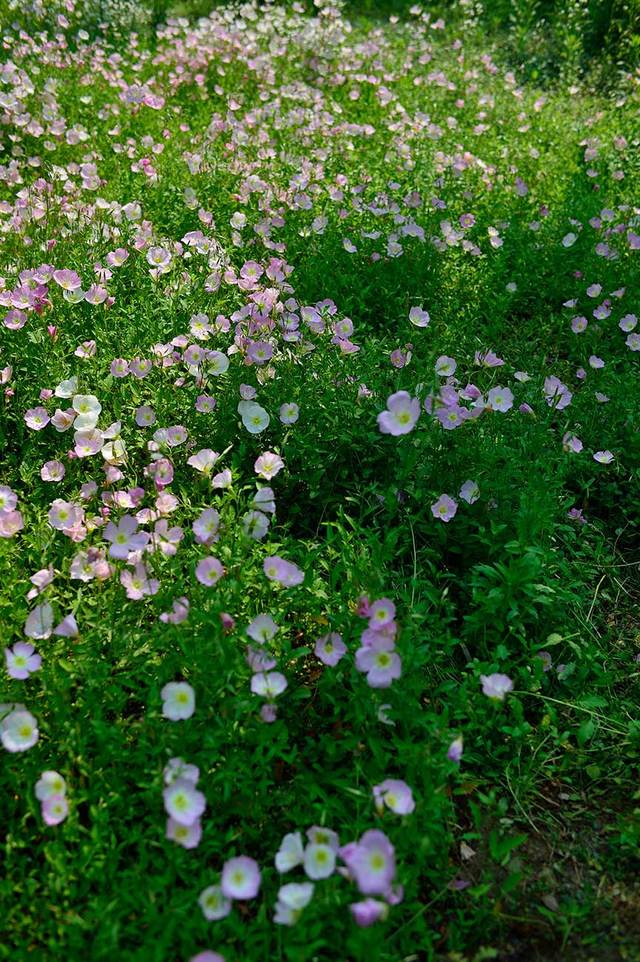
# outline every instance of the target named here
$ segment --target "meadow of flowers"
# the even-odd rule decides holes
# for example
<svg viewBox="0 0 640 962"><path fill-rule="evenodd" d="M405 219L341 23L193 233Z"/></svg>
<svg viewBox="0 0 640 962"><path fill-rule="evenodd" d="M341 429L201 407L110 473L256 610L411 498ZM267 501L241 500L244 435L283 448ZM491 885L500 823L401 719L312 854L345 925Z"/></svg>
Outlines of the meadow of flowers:
<svg viewBox="0 0 640 962"><path fill-rule="evenodd" d="M222 5L202 19L175 16L156 28L136 3L2 1L0 82L0 611L4 657L0 688L0 824L2 831L0 959L141 962L395 962L640 959L638 856L640 449L640 76L623 72L607 98L576 79L542 87L521 79L461 3L449 20L428 4L382 20L361 19L336 2Z"/></svg>

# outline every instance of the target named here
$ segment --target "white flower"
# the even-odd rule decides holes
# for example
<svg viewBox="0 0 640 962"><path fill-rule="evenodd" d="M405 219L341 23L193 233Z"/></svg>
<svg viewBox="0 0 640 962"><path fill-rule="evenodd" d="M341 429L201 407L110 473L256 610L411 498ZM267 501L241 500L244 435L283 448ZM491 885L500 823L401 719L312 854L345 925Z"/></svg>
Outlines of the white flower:
<svg viewBox="0 0 640 962"><path fill-rule="evenodd" d="M163 700L163 716L173 721L188 719L194 714L195 708L195 696L193 688L185 682L173 682L164 686L161 691L161 696Z"/></svg>
<svg viewBox="0 0 640 962"><path fill-rule="evenodd" d="M315 888L312 883L291 883L283 886L279 889L274 919L275 924L293 925L297 922L303 909L310 903Z"/></svg>
<svg viewBox="0 0 640 962"><path fill-rule="evenodd" d="M78 385L78 377L73 377L59 383L54 392L56 397L63 398L67 398L72 397L76 394Z"/></svg>
<svg viewBox="0 0 640 962"><path fill-rule="evenodd" d="M199 897L198 901L204 915L207 920L218 920L227 916L231 910L231 901L224 896L220 885L212 885L203 890Z"/></svg>
<svg viewBox="0 0 640 962"><path fill-rule="evenodd" d="M96 397L92 395L76 395L73 399L72 405L73 409L76 413L76 417L74 423L75 430L81 432L93 430L97 424L99 415L102 409L100 403Z"/></svg>
<svg viewBox="0 0 640 962"><path fill-rule="evenodd" d="M276 697L286 689L288 684L285 676L278 672L271 671L257 673L252 676L251 683L251 691L257 695L272 699Z"/></svg>
<svg viewBox="0 0 640 962"><path fill-rule="evenodd" d="M229 359L226 355L219 351L213 350L207 354L207 363L211 374L215 376L219 376L225 373L229 366Z"/></svg>
<svg viewBox="0 0 640 962"><path fill-rule="evenodd" d="M301 832L287 833L282 840L280 847L275 857L275 864L278 872L282 873L286 872L303 863L304 853Z"/></svg>
<svg viewBox="0 0 640 962"><path fill-rule="evenodd" d="M44 771L35 786L35 794L37 799L42 802L53 796L64 796L66 791L66 786L64 778L57 771Z"/></svg>
<svg viewBox="0 0 640 962"><path fill-rule="evenodd" d="M249 401L241 401L238 405L238 412L246 429L253 434L258 434L265 430L269 424L270 418L266 410L256 403Z"/></svg>
<svg viewBox="0 0 640 962"><path fill-rule="evenodd" d="M308 877L314 880L326 878L330 876L334 871L336 858L335 853L332 848L325 844L319 843L311 843L307 845L304 854L304 870Z"/></svg>
<svg viewBox="0 0 640 962"><path fill-rule="evenodd" d="M0 725L0 739L5 749L12 753L26 751L37 743L39 735L36 718L25 709L15 709L6 716Z"/></svg>
<svg viewBox="0 0 640 962"><path fill-rule="evenodd" d="M273 638L280 628L269 614L260 614L250 623L246 630L247 635L258 643L263 644Z"/></svg>

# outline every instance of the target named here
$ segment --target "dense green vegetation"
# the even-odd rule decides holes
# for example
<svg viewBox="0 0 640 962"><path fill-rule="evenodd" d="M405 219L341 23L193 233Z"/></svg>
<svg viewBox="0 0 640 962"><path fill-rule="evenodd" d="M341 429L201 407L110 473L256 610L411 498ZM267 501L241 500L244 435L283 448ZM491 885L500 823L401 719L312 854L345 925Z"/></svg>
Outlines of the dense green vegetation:
<svg viewBox="0 0 640 962"><path fill-rule="evenodd" d="M635 3L408 4L397 2L250 4L96 2L0 2L4 57L0 71L0 571L4 661L0 685L2 836L0 959L147 962L325 962L586 962L638 959L639 748L640 294L640 81Z"/></svg>

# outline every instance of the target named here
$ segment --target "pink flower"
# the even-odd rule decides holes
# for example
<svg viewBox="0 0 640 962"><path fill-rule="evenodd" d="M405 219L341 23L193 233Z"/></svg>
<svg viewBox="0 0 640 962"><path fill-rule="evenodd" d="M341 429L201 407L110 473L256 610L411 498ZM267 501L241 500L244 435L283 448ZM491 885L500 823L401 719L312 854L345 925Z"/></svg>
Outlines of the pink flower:
<svg viewBox="0 0 640 962"><path fill-rule="evenodd" d="M207 557L199 561L196 567L196 578L202 584L208 587L214 586L224 574L225 570L221 562L216 557Z"/></svg>
<svg viewBox="0 0 640 962"><path fill-rule="evenodd" d="M284 462L280 456L270 451L266 451L258 457L254 464L254 470L258 475L266 480L270 480L277 475L284 466Z"/></svg>
<svg viewBox="0 0 640 962"><path fill-rule="evenodd" d="M192 824L188 825L182 824L171 817L167 818L166 837L180 845L186 849L192 849L197 847L201 839L202 833L202 827L198 818Z"/></svg>
<svg viewBox="0 0 640 962"><path fill-rule="evenodd" d="M604 464L609 464L613 462L615 458L612 452L608 450L602 450L595 453L594 452L593 459L599 463Z"/></svg>
<svg viewBox="0 0 640 962"><path fill-rule="evenodd" d="M405 815L412 813L416 809L411 789L404 781L395 779L387 779L373 787L373 795L378 812L382 812L385 806L396 814Z"/></svg>
<svg viewBox="0 0 640 962"><path fill-rule="evenodd" d="M413 429L420 415L420 403L417 398L413 398L405 391L399 391L389 396L387 400L387 410L380 413L377 418L379 428L382 433L398 436L410 433Z"/></svg>
<svg viewBox="0 0 640 962"><path fill-rule="evenodd" d="M376 830L366 831L358 842L342 849L341 853L349 871L354 877L360 892L366 895L385 895L389 893L394 879L396 870L395 861L395 852L392 844L383 832Z"/></svg>
<svg viewBox="0 0 640 962"><path fill-rule="evenodd" d="M13 649L7 648L4 649L8 673L11 678L22 680L27 679L31 673L40 669L42 660L40 655L36 653L33 644L22 642L15 642Z"/></svg>
<svg viewBox="0 0 640 962"><path fill-rule="evenodd" d="M261 878L259 867L256 861L246 856L238 856L227 861L223 867L221 882L222 894L229 899L246 900L256 897L260 888Z"/></svg>
<svg viewBox="0 0 640 962"><path fill-rule="evenodd" d="M440 496L438 500L431 505L431 510L434 518L447 522L453 518L457 511L457 502L445 493Z"/></svg>
<svg viewBox="0 0 640 962"><path fill-rule="evenodd" d="M199 544L209 545L218 540L219 514L216 509L210 508L203 511L197 519L193 522L192 529Z"/></svg>
<svg viewBox="0 0 640 962"><path fill-rule="evenodd" d="M368 685L373 688L389 688L393 680L400 677L402 668L401 659L394 649L394 642L384 637L380 637L368 645L362 647L356 652L355 661L357 670L366 673Z"/></svg>
<svg viewBox="0 0 640 962"><path fill-rule="evenodd" d="M144 597L156 594L159 588L159 583L157 579L150 579L146 568L143 563L138 563L135 567L133 571L126 570L121 572L120 578L121 584L125 587L127 596L131 600L139 600Z"/></svg>
<svg viewBox="0 0 640 962"><path fill-rule="evenodd" d="M165 809L168 815L181 825L192 826L202 815L206 808L206 798L191 782L184 779L177 779L164 789L163 794Z"/></svg>
<svg viewBox="0 0 640 962"><path fill-rule="evenodd" d="M384 920L389 912L388 905L384 902L370 898L364 900L356 903L352 903L349 907L355 922L358 926L362 928L371 926L380 920Z"/></svg>
<svg viewBox="0 0 640 962"><path fill-rule="evenodd" d="M37 431L44 429L50 420L49 414L44 407L36 407L25 412L24 419L28 427Z"/></svg>
<svg viewBox="0 0 640 962"><path fill-rule="evenodd" d="M112 543L109 549L109 556L118 559L126 559L131 551L141 551L148 543L149 535L145 532L137 533L138 523L131 515L124 515L117 525L110 521L104 532L104 539Z"/></svg>
<svg viewBox="0 0 640 962"><path fill-rule="evenodd" d="M490 410L504 413L513 407L513 394L509 388L504 388L497 386L488 391L487 402L487 406Z"/></svg>
<svg viewBox="0 0 640 962"><path fill-rule="evenodd" d="M294 564L278 556L270 556L265 559L263 566L264 573L269 580L280 584L285 587L289 587L296 586L302 583L304 579L304 572Z"/></svg>
<svg viewBox="0 0 640 962"><path fill-rule="evenodd" d="M370 605L368 609L369 627L376 630L390 624L395 617L396 609L394 604L390 599L384 598L375 601Z"/></svg>
<svg viewBox="0 0 640 962"><path fill-rule="evenodd" d="M69 809L68 802L64 795L53 795L44 800L41 807L43 819L47 825L54 826L59 824L64 821L67 816Z"/></svg>
<svg viewBox="0 0 640 962"><path fill-rule="evenodd" d="M420 306L413 306L409 312L409 321L415 326L421 328L427 327L430 322L430 314Z"/></svg>

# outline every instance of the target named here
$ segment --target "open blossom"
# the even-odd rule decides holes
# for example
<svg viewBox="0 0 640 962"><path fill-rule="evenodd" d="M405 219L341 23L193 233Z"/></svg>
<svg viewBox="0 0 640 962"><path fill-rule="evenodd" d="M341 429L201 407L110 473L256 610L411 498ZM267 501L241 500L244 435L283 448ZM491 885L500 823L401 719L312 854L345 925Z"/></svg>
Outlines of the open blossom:
<svg viewBox="0 0 640 962"><path fill-rule="evenodd" d="M49 415L45 408L41 407L26 410L24 417L27 426L33 430L40 431L46 427L50 420Z"/></svg>
<svg viewBox="0 0 640 962"><path fill-rule="evenodd" d="M52 795L44 800L41 807L43 819L47 825L54 826L59 824L64 821L68 814L69 808L68 801L64 795Z"/></svg>
<svg viewBox="0 0 640 962"><path fill-rule="evenodd" d="M227 861L223 867L221 885L223 895L228 898L242 900L251 899L257 896L260 886L261 879L259 867L255 860L247 856L238 856Z"/></svg>
<svg viewBox="0 0 640 962"><path fill-rule="evenodd" d="M509 388L498 387L493 388L488 392L487 399L487 407L491 410L501 412L505 412L512 408L514 399L513 394Z"/></svg>
<svg viewBox="0 0 640 962"><path fill-rule="evenodd" d="M196 578L202 584L208 587L214 586L224 574L225 570L221 562L216 557L207 557L199 561L196 567Z"/></svg>
<svg viewBox="0 0 640 962"><path fill-rule="evenodd" d="M23 680L28 678L30 674L40 669L42 660L40 655L36 653L33 644L22 642L16 642L11 650L10 648L4 648L7 670L10 677L19 680Z"/></svg>
<svg viewBox="0 0 640 962"><path fill-rule="evenodd" d="M182 779L191 782L194 786L198 782L200 774L198 767L192 764L187 763L180 757L172 757L163 770L163 777L165 785L169 785L178 779Z"/></svg>
<svg viewBox="0 0 640 962"><path fill-rule="evenodd" d="M299 406L293 402L289 402L281 405L279 412L279 418L281 422L286 425L292 424L297 422L299 417Z"/></svg>
<svg viewBox="0 0 640 962"><path fill-rule="evenodd" d="M212 885L203 890L198 899L199 904L206 919L210 921L219 920L229 915L232 905L231 900L224 895L220 885Z"/></svg>
<svg viewBox="0 0 640 962"><path fill-rule="evenodd" d="M188 826L192 826L202 815L206 808L206 800L204 795L196 789L192 782L182 779L178 779L163 789L163 796L165 808L168 815L180 824Z"/></svg>
<svg viewBox="0 0 640 962"><path fill-rule="evenodd" d="M104 531L104 539L112 543L109 549L109 556L118 559L126 559L130 552L138 551L144 548L148 542L149 536L146 532L137 533L138 523L135 518L129 515L124 515L117 525L113 522L109 522Z"/></svg>
<svg viewBox="0 0 640 962"><path fill-rule="evenodd" d="M208 546L218 540L218 533L220 518L218 511L213 508L205 509L193 523L192 528L197 542Z"/></svg>
<svg viewBox="0 0 640 962"><path fill-rule="evenodd" d="M121 572L120 577L121 584L125 587L127 596L130 600L139 600L144 597L156 594L159 589L159 581L149 577L145 564L139 563L135 567L133 571L127 570Z"/></svg>
<svg viewBox="0 0 640 962"><path fill-rule="evenodd" d="M172 818L170 816L167 820L166 837L180 845L186 849L192 849L197 847L201 839L202 833L202 828L199 820L194 821L191 825L184 825Z"/></svg>
<svg viewBox="0 0 640 962"><path fill-rule="evenodd" d="M64 796L66 792L66 786L64 778L56 771L49 770L43 772L35 786L35 793L36 797L40 802L44 802L50 798Z"/></svg>
<svg viewBox="0 0 640 962"><path fill-rule="evenodd" d="M390 599L382 598L373 602L368 608L369 627L376 630L392 623L396 613L396 609L395 605Z"/></svg>
<svg viewBox="0 0 640 962"><path fill-rule="evenodd" d="M163 702L163 716L173 721L184 720L189 718L194 714L195 708L195 696L193 688L187 682L173 682L165 685L161 691L161 695Z"/></svg>
<svg viewBox="0 0 640 962"><path fill-rule="evenodd" d="M508 676L500 673L494 673L488 676L482 674L480 678L483 693L489 698L502 701L509 692L513 690L513 682Z"/></svg>
<svg viewBox="0 0 640 962"><path fill-rule="evenodd" d="M435 518L447 522L453 518L457 511L457 505L456 501L446 494L442 494L438 500L431 505L431 512Z"/></svg>
<svg viewBox="0 0 640 962"><path fill-rule="evenodd" d="M615 458L612 452L608 450L602 450L594 453L593 457L596 462L603 464L609 464L613 462Z"/></svg>
<svg viewBox="0 0 640 962"><path fill-rule="evenodd" d="M380 413L377 418L379 428L382 433L398 436L410 433L413 429L420 415L420 403L417 398L413 398L405 391L398 391L387 398L387 410Z"/></svg>
<svg viewBox="0 0 640 962"><path fill-rule="evenodd" d="M404 781L396 779L387 779L372 788L377 811L382 812L385 806L396 814L407 815L414 811L415 805L411 789Z"/></svg>
<svg viewBox="0 0 640 962"><path fill-rule="evenodd" d="M333 848L324 843L312 842L306 846L304 853L303 862L304 870L309 879L315 880L327 878L332 875L335 868L336 857L336 853Z"/></svg>
<svg viewBox="0 0 640 962"><path fill-rule="evenodd" d="M276 476L284 466L284 462L280 456L270 451L266 451L258 457L254 465L254 469L258 476L268 480Z"/></svg>
<svg viewBox="0 0 640 962"><path fill-rule="evenodd" d="M428 312L419 306L413 306L409 312L409 321L415 326L421 328L427 327L430 322L430 317Z"/></svg>
<svg viewBox="0 0 640 962"><path fill-rule="evenodd" d="M342 849L341 853L349 871L353 876L361 893L367 895L387 895L391 888L396 873L395 854L393 846L385 834L378 830L366 831L358 842Z"/></svg>
<svg viewBox="0 0 640 962"><path fill-rule="evenodd" d="M371 644L362 647L356 651L355 659L356 667L361 672L366 673L368 685L373 688L386 688L390 686L392 681L400 677L402 668L401 659L394 649L393 641L383 637L373 640Z"/></svg>
<svg viewBox="0 0 640 962"><path fill-rule="evenodd" d="M274 581L286 587L291 587L296 586L302 583L304 579L304 572L294 564L278 556L271 556L266 558L263 565L263 569L266 576L270 581Z"/></svg>
<svg viewBox="0 0 640 962"><path fill-rule="evenodd" d="M72 405L73 409L76 413L74 424L76 431L89 431L96 427L100 413L102 409L101 405L96 396L90 395L77 395L73 398Z"/></svg>
<svg viewBox="0 0 640 962"><path fill-rule="evenodd" d="M0 723L0 739L4 748L11 753L16 753L26 751L38 742L39 734L37 722L33 715L24 708L16 708L5 716Z"/></svg>
<svg viewBox="0 0 640 962"><path fill-rule="evenodd" d="M438 375L445 377L450 377L455 373L457 366L457 362L452 358L442 354L437 360L435 364L435 370Z"/></svg>
<svg viewBox="0 0 640 962"><path fill-rule="evenodd" d="M238 410L243 424L248 431L253 434L258 434L266 429L270 423L270 419L269 415L265 409L256 403L251 401L241 401L238 405Z"/></svg>
<svg viewBox="0 0 640 962"><path fill-rule="evenodd" d="M334 667L341 659L347 651L347 647L344 643L341 636L335 632L331 632L317 639L314 649L315 655L327 666Z"/></svg>

